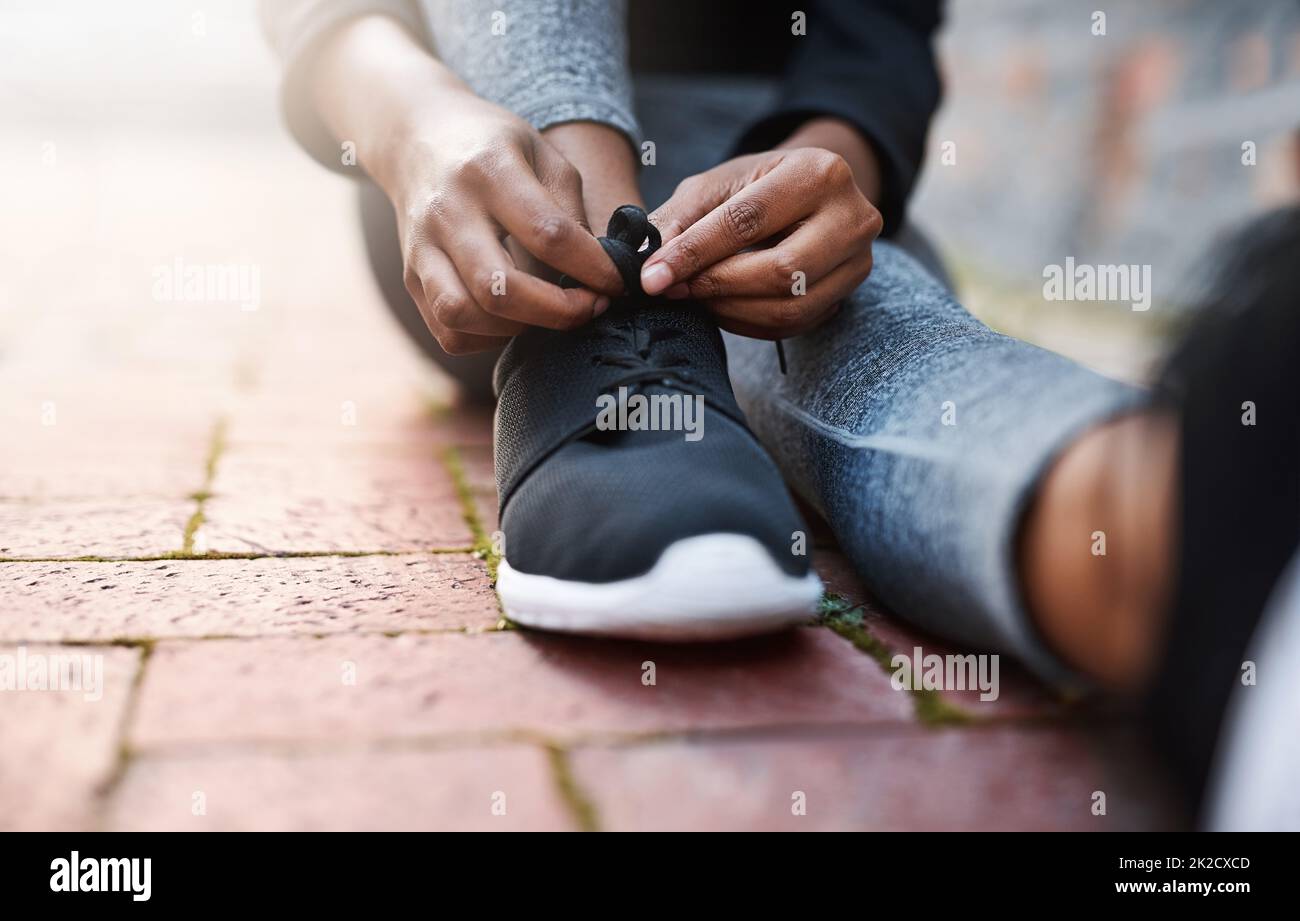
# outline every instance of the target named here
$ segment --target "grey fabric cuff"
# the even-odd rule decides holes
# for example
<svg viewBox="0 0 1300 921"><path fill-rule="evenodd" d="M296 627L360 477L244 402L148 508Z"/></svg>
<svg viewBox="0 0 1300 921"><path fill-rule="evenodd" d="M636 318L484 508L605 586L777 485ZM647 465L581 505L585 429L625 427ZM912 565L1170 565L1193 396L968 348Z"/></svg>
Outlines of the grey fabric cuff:
<svg viewBox="0 0 1300 921"><path fill-rule="evenodd" d="M627 136L635 151L640 145L640 131L633 113L631 85L628 73L625 0L535 0L503 10L497 0L426 0L423 6L432 43L440 60L461 78L477 95L518 115L540 131L564 122L587 121L609 126Z"/></svg>
<svg viewBox="0 0 1300 921"><path fill-rule="evenodd" d="M561 124L575 122L593 122L614 128L625 136L638 156L642 139L639 126L631 111L614 100L583 98L566 95L546 98L536 101L526 108L516 113L539 131Z"/></svg>
<svg viewBox="0 0 1300 921"><path fill-rule="evenodd" d="M359 178L359 167L344 165L340 139L336 139L320 118L312 101L308 77L314 57L322 42L340 25L359 16L370 14L387 15L402 23L423 41L425 32L423 21L415 3L410 0L260 0L259 9L264 33L283 65L283 74L280 96L282 111L287 127L299 145L318 162L332 171Z"/></svg>

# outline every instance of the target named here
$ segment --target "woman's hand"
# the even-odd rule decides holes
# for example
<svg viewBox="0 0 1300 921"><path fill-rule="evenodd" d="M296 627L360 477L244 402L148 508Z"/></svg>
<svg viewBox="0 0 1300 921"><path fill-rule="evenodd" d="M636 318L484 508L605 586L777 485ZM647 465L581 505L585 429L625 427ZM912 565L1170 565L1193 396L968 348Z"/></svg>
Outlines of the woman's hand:
<svg viewBox="0 0 1300 921"><path fill-rule="evenodd" d="M580 175L572 165L523 121L467 92L448 100L448 107L419 121L412 136L398 142L389 176L403 248L406 286L441 345L452 355L498 346L529 324L561 330L581 325L608 306L608 298L591 290L563 289L538 275L538 266L516 263L502 241L508 235L517 249L597 290L618 294L623 286L615 268L587 226Z"/></svg>
<svg viewBox="0 0 1300 921"><path fill-rule="evenodd" d="M869 147L854 133L858 147L846 146L847 158L825 147L794 147L738 157L681 182L671 198L649 217L660 229L665 243L643 266L641 280L646 293L667 292L670 297L692 297L703 302L727 330L758 338L783 338L811 329L832 315L838 304L866 278L872 267L871 245L883 226L881 216L859 187L874 187L880 181ZM838 125L832 126L837 145L846 139Z"/></svg>
<svg viewBox="0 0 1300 921"><path fill-rule="evenodd" d="M562 330L583 324L609 305L607 295L623 290L618 273L587 226L581 179L575 167L525 121L473 94L394 21L377 16L361 18L340 30L322 51L316 104L338 137L357 138L358 158L393 201L397 214L408 290L433 334L448 353L460 354L498 347L529 324ZM537 275L538 266L517 264L504 242L508 235L512 250L581 281L588 289L563 289Z"/></svg>

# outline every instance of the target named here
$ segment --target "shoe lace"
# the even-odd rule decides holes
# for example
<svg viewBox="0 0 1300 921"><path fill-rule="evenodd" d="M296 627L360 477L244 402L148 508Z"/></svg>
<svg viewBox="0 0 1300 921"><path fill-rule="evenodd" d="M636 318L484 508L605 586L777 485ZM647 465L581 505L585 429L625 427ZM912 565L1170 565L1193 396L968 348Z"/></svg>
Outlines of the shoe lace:
<svg viewBox="0 0 1300 921"><path fill-rule="evenodd" d="M640 323L637 315L633 314L626 319L610 325L600 335L601 340L610 346L609 351L603 351L592 356L592 363L626 369L627 373L608 384L611 388L656 380L666 386L673 384L688 386L693 380L689 371L690 360L675 352L660 351L656 348L661 344L678 338L683 334L681 330L670 327L646 327Z"/></svg>
<svg viewBox="0 0 1300 921"><path fill-rule="evenodd" d="M681 336L681 330L661 327L644 328L633 312L625 319L608 326L599 334L613 345L612 352L593 355L593 363L625 368L630 372L610 385L617 386L658 379L666 385L674 381L685 384L691 382L689 373L681 369L690 364L686 358L677 354L655 355L655 345ZM661 235L641 207L625 204L614 211L608 223L606 236L597 238L623 279L628 296L645 297L640 282L640 270L647 258L661 246ZM786 375L787 369L783 343L778 339L775 343L781 373ZM561 280L562 287L577 286L577 282L566 277Z"/></svg>

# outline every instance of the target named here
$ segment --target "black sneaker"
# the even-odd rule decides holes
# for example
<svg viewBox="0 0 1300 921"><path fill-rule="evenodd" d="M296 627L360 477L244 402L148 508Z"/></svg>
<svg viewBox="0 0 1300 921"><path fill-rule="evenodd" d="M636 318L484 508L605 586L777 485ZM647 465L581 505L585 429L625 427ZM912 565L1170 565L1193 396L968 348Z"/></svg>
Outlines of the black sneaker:
<svg viewBox="0 0 1300 921"><path fill-rule="evenodd" d="M558 631L660 640L720 639L774 630L810 620L821 593L821 582L811 569L806 531L776 468L747 427L728 382L723 341L708 313L696 303L647 298L639 293L615 300L607 312L580 330L562 333L532 327L510 342L496 368L495 462L505 548L496 584L508 618L523 625ZM618 210L604 242L632 291L638 291L639 266L658 240L640 208Z"/></svg>

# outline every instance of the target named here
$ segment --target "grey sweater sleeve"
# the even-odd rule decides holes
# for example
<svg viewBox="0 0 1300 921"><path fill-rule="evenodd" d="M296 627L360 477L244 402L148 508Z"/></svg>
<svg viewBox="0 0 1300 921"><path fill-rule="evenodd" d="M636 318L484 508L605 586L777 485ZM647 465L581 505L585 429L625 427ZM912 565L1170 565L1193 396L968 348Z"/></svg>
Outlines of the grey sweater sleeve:
<svg viewBox="0 0 1300 921"><path fill-rule="evenodd" d="M259 0L263 30L284 67L281 97L286 124L298 142L318 161L332 170L356 176L356 171L344 166L339 139L334 138L315 112L307 82L312 57L332 30L353 17L371 13L387 14L407 26L480 96L514 112L540 130L563 122L591 121L608 125L625 134L635 148L641 138L632 107L625 34L626 0Z"/></svg>
<svg viewBox="0 0 1300 921"><path fill-rule="evenodd" d="M641 137L633 112L631 84L627 61L626 0L425 0L424 5L434 46L441 60L481 96L515 113L540 130L563 122L590 121L608 125L624 133L636 148Z"/></svg>

